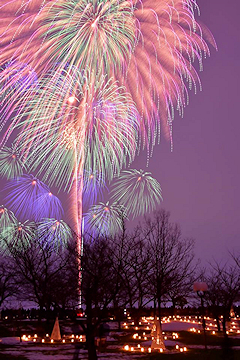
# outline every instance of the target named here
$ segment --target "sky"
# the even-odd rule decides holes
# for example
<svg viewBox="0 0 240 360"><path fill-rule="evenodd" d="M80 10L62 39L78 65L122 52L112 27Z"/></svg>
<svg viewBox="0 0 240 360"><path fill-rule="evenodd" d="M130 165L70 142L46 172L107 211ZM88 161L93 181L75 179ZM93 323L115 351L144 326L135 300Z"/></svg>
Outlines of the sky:
<svg viewBox="0 0 240 360"><path fill-rule="evenodd" d="M175 117L173 128L174 144L174 151L170 152L170 144L163 138L160 145L155 147L153 157L150 162L149 169L154 177L158 179L162 187L164 200L161 206L171 212L171 220L180 224L183 236L194 238L196 242L195 248L197 256L207 261L227 258L228 251L240 251L240 197L239 186L240 182L239 159L239 134L240 130L239 115L239 61L240 51L239 42L240 24L239 20L240 6L240 0L232 0L231 5L222 0L197 0L201 12L200 21L207 25L213 34L217 43L218 51L211 49L211 57L204 62L204 70L200 75L202 83L203 91L196 94L190 92L190 104L185 110L184 118ZM135 166L140 168L143 161L143 155L135 161Z"/></svg>

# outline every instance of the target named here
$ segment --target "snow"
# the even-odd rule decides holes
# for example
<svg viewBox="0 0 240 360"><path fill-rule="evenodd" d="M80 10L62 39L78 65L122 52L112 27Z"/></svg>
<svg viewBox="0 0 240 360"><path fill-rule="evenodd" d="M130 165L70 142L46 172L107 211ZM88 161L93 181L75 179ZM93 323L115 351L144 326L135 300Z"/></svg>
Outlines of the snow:
<svg viewBox="0 0 240 360"><path fill-rule="evenodd" d="M0 343L6 345L13 345L20 344L20 338L18 337L2 337L4 338L0 338Z"/></svg>
<svg viewBox="0 0 240 360"><path fill-rule="evenodd" d="M110 327L111 330L117 330L119 326L118 322L114 321L110 321L110 322L105 323Z"/></svg>
<svg viewBox="0 0 240 360"><path fill-rule="evenodd" d="M174 322L167 323L163 323L162 326L163 331L187 331L191 328L201 329L202 327L202 326L196 323L183 322L177 321L172 321Z"/></svg>
<svg viewBox="0 0 240 360"><path fill-rule="evenodd" d="M24 346L14 346L14 348L4 350L4 354L14 357L25 356L29 360L71 360L74 358L80 358L86 360L87 358L87 351L83 349L77 347L70 344L66 345L52 346L28 346L28 344L24 344ZM119 360L123 359L128 360L141 359L142 357L140 353L139 355L133 354L127 354L123 352L122 353L98 353L98 358L102 360Z"/></svg>

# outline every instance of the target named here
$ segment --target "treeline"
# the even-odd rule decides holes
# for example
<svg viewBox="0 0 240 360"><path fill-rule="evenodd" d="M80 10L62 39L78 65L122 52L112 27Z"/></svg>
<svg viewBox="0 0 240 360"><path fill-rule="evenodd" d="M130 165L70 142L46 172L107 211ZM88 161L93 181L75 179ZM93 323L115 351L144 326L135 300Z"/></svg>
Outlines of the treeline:
<svg viewBox="0 0 240 360"><path fill-rule="evenodd" d="M79 261L74 237L67 247L57 252L36 237L27 243L19 242L14 239L12 244L8 242L4 244L0 265L0 306L10 297L20 301L33 301L39 308L39 317L54 309L56 313L75 308L78 304L80 290L84 310L87 316L82 325L87 337L88 348L94 347L94 338L100 323L107 315L110 307L113 311L120 322L124 307L128 308L137 318L142 315L144 308L152 306L155 314L161 318L163 306L171 302L173 309L194 303L193 283L198 280L205 281L208 285L208 291L205 295L205 301L217 321L220 331L220 316L223 315L222 324L223 331L226 331L226 322L229 317L231 308L240 298L240 256L229 254L229 262L210 264L208 269L202 269L194 254L194 241L183 237L178 225L171 223L169 213L161 209L150 218L146 218L131 234L126 230L124 220L122 220L122 230L116 237L84 236L84 250L81 259L82 277L81 286L79 290ZM5 239L1 239L2 245Z"/></svg>

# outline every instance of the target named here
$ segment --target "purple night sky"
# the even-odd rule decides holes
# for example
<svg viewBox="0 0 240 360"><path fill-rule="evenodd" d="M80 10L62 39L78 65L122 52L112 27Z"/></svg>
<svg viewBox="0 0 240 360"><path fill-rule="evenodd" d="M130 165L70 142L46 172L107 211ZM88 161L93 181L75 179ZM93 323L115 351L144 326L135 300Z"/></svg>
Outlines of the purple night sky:
<svg viewBox="0 0 240 360"><path fill-rule="evenodd" d="M193 91L190 95L190 104L185 110L185 114L183 119L176 116L173 129L174 143L174 151L170 153L170 145L163 139L160 145L155 148L153 157L150 163L149 169L162 185L164 200L162 207L170 211L172 220L177 222L181 225L183 236L196 238L196 255L203 259L211 260L213 256L217 259L227 257L227 251L239 251L240 218L240 207L239 186L240 182L239 159L239 134L240 128L238 103L239 105L239 57L240 53L239 42L240 24L239 20L240 6L240 0L234 0L229 4L222 0L198 0L201 13L200 21L207 25L213 34L218 46L218 52L211 48L211 57L204 62L204 70L200 75L202 82L203 90L195 96ZM142 157L135 162L136 166L141 167Z"/></svg>

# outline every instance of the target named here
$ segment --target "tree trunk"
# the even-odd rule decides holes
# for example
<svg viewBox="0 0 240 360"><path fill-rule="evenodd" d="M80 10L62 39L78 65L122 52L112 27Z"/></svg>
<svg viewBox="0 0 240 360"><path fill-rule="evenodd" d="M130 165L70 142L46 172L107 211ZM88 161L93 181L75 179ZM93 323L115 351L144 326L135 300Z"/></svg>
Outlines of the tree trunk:
<svg viewBox="0 0 240 360"><path fill-rule="evenodd" d="M153 303L154 301L154 309L153 316L155 320L156 314L156 299L155 297Z"/></svg>
<svg viewBox="0 0 240 360"><path fill-rule="evenodd" d="M161 299L162 298L158 297L158 313L160 326L162 329L161 316L162 316L161 311Z"/></svg>
<svg viewBox="0 0 240 360"><path fill-rule="evenodd" d="M116 318L116 320L118 323L118 329L120 332L121 328L121 322L122 314L121 307L120 309L117 301L114 301L114 310Z"/></svg>
<svg viewBox="0 0 240 360"><path fill-rule="evenodd" d="M86 310L87 320L86 339L86 344L88 352L88 360L97 360L96 346L95 343L95 330L93 324L92 312L92 308L91 289L89 294L86 294Z"/></svg>
<svg viewBox="0 0 240 360"><path fill-rule="evenodd" d="M95 338L92 329L87 328L86 341L87 348L88 352L88 360L97 360L97 356L95 342Z"/></svg>
<svg viewBox="0 0 240 360"><path fill-rule="evenodd" d="M227 337L226 328L226 314L225 313L223 314L222 323L223 332L225 339Z"/></svg>
<svg viewBox="0 0 240 360"><path fill-rule="evenodd" d="M172 315L175 315L176 311L176 302L173 298L172 300Z"/></svg>
<svg viewBox="0 0 240 360"><path fill-rule="evenodd" d="M39 315L38 320L40 323L43 317L43 305L40 305L39 310Z"/></svg>
<svg viewBox="0 0 240 360"><path fill-rule="evenodd" d="M231 347L231 343L226 330L226 324L228 316L224 311L223 315L222 324L224 336L222 345L223 355L223 359L228 359L230 360L234 359L234 355L233 355Z"/></svg>
<svg viewBox="0 0 240 360"><path fill-rule="evenodd" d="M218 332L222 331L221 330L220 323L218 315L215 316L215 317L217 325Z"/></svg>

